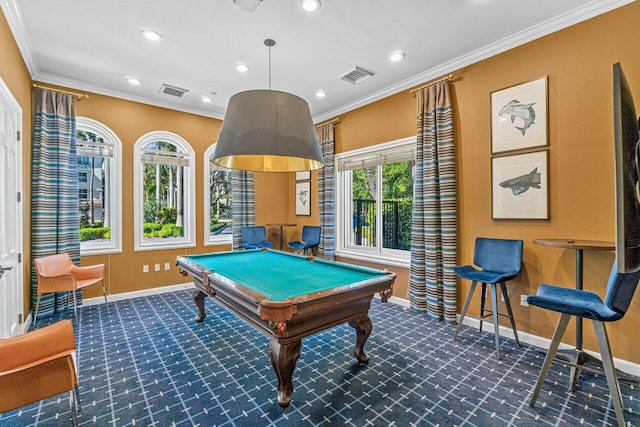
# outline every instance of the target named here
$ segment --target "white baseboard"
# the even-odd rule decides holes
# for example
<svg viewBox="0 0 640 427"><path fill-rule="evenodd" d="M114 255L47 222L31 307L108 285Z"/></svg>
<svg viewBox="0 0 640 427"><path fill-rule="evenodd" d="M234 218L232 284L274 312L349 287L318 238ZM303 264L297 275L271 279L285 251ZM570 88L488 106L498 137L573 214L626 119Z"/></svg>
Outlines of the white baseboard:
<svg viewBox="0 0 640 427"><path fill-rule="evenodd" d="M117 294L108 295L107 299L109 302L118 301L153 295L189 289L194 289L193 281L189 283L152 288L139 291L135 291ZM101 304L104 304L104 296L83 299L83 306L89 306Z"/></svg>
<svg viewBox="0 0 640 427"><path fill-rule="evenodd" d="M535 346L545 350L548 350L551 341L550 338L546 338L531 334L526 332L518 331L518 335L520 342ZM619 370L634 376L640 376L640 364L617 358L614 357L614 365ZM499 329L500 335L508 338L515 339L513 332L510 327L500 326ZM463 324L472 327L479 328L479 319L466 317ZM494 331L492 320L483 322L483 331L492 332ZM585 349L584 351L600 360L602 359L599 353ZM560 349L571 349L575 347L568 344L560 343Z"/></svg>
<svg viewBox="0 0 640 427"><path fill-rule="evenodd" d="M548 350L550 343L550 339L524 332L518 330L518 335L520 342L535 346L543 349ZM619 370L634 376L640 376L640 364L617 358L614 357L614 361L615 367ZM410 308L410 301L399 297L391 296L388 301L406 308ZM500 326L499 329L500 335L511 339L515 339L513 332L510 327ZM464 325L478 329L479 327L479 320L475 318L465 317ZM483 331L489 332L493 333L494 329L491 318L489 321L484 320ZM585 352L601 360L600 354L586 349ZM571 349L573 346L566 344L561 344L560 349Z"/></svg>

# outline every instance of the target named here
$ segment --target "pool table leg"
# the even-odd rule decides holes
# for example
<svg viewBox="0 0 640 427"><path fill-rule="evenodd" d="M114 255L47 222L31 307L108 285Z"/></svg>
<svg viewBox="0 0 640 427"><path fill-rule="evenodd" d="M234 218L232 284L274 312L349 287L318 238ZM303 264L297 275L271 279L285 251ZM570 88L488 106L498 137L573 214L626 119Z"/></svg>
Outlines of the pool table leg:
<svg viewBox="0 0 640 427"><path fill-rule="evenodd" d="M372 323L369 317L366 315L362 317L355 320L349 321L349 325L356 329L357 336L356 337L356 343L354 347L353 353L360 363L368 363L369 358L364 352L363 348L365 343L370 335L372 330Z"/></svg>
<svg viewBox="0 0 640 427"><path fill-rule="evenodd" d="M278 379L278 402L281 407L287 407L290 403L293 390L292 375L301 352L301 339L288 344L281 344L276 338L270 338L269 356Z"/></svg>
<svg viewBox="0 0 640 427"><path fill-rule="evenodd" d="M199 313L195 320L198 323L203 322L206 316L204 299L207 295L203 292L197 289L193 292L192 296L196 305L198 309Z"/></svg>

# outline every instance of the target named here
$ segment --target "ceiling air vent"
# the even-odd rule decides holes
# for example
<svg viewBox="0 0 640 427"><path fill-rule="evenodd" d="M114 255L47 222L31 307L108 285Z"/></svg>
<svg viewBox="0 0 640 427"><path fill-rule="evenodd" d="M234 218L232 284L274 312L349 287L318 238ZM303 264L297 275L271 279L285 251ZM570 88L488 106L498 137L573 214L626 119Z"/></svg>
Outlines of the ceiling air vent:
<svg viewBox="0 0 640 427"><path fill-rule="evenodd" d="M355 84L361 82L374 75L375 73L372 72L358 66L355 66L355 68L341 76L340 79L350 83Z"/></svg>
<svg viewBox="0 0 640 427"><path fill-rule="evenodd" d="M178 97L183 97L189 90L166 84L162 84L160 91L162 93Z"/></svg>

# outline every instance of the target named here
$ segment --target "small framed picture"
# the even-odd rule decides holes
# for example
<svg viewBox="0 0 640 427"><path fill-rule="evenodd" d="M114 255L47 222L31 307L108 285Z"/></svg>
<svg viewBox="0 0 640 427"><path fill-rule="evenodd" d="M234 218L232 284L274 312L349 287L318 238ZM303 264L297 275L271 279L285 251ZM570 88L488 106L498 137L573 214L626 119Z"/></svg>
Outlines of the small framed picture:
<svg viewBox="0 0 640 427"><path fill-rule="evenodd" d="M301 181L310 180L311 175L310 171L298 171L300 172L296 172L296 181Z"/></svg>
<svg viewBox="0 0 640 427"><path fill-rule="evenodd" d="M295 189L295 197L296 215L300 216L303 215L307 216L311 215L311 196L310 181L304 182L297 182Z"/></svg>
<svg viewBox="0 0 640 427"><path fill-rule="evenodd" d="M521 149L544 146L548 145L547 106L547 75L534 80L496 91L491 93L491 117L492 145L491 150L492 154Z"/></svg>
<svg viewBox="0 0 640 427"><path fill-rule="evenodd" d="M548 173L548 150L492 158L492 219L549 219L548 188L549 184Z"/></svg>

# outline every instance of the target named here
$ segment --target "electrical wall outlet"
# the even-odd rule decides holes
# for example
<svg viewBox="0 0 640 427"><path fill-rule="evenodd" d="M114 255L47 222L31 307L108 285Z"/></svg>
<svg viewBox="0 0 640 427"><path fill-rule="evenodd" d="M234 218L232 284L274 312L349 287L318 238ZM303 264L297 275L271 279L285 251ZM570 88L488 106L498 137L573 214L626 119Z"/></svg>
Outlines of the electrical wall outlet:
<svg viewBox="0 0 640 427"><path fill-rule="evenodd" d="M527 295L521 295L521 299L520 303L522 307L523 306L528 307L529 305L527 301Z"/></svg>
<svg viewBox="0 0 640 427"><path fill-rule="evenodd" d="M148 273L149 271L149 266L147 265L143 265L143 273Z"/></svg>
<svg viewBox="0 0 640 427"><path fill-rule="evenodd" d="M170 262L169 264L168 262L164 264L164 268L166 272L167 271L170 270L171 266L170 267Z"/></svg>
<svg viewBox="0 0 640 427"><path fill-rule="evenodd" d="M160 264L158 263L154 265L154 271L156 272L160 271Z"/></svg>

